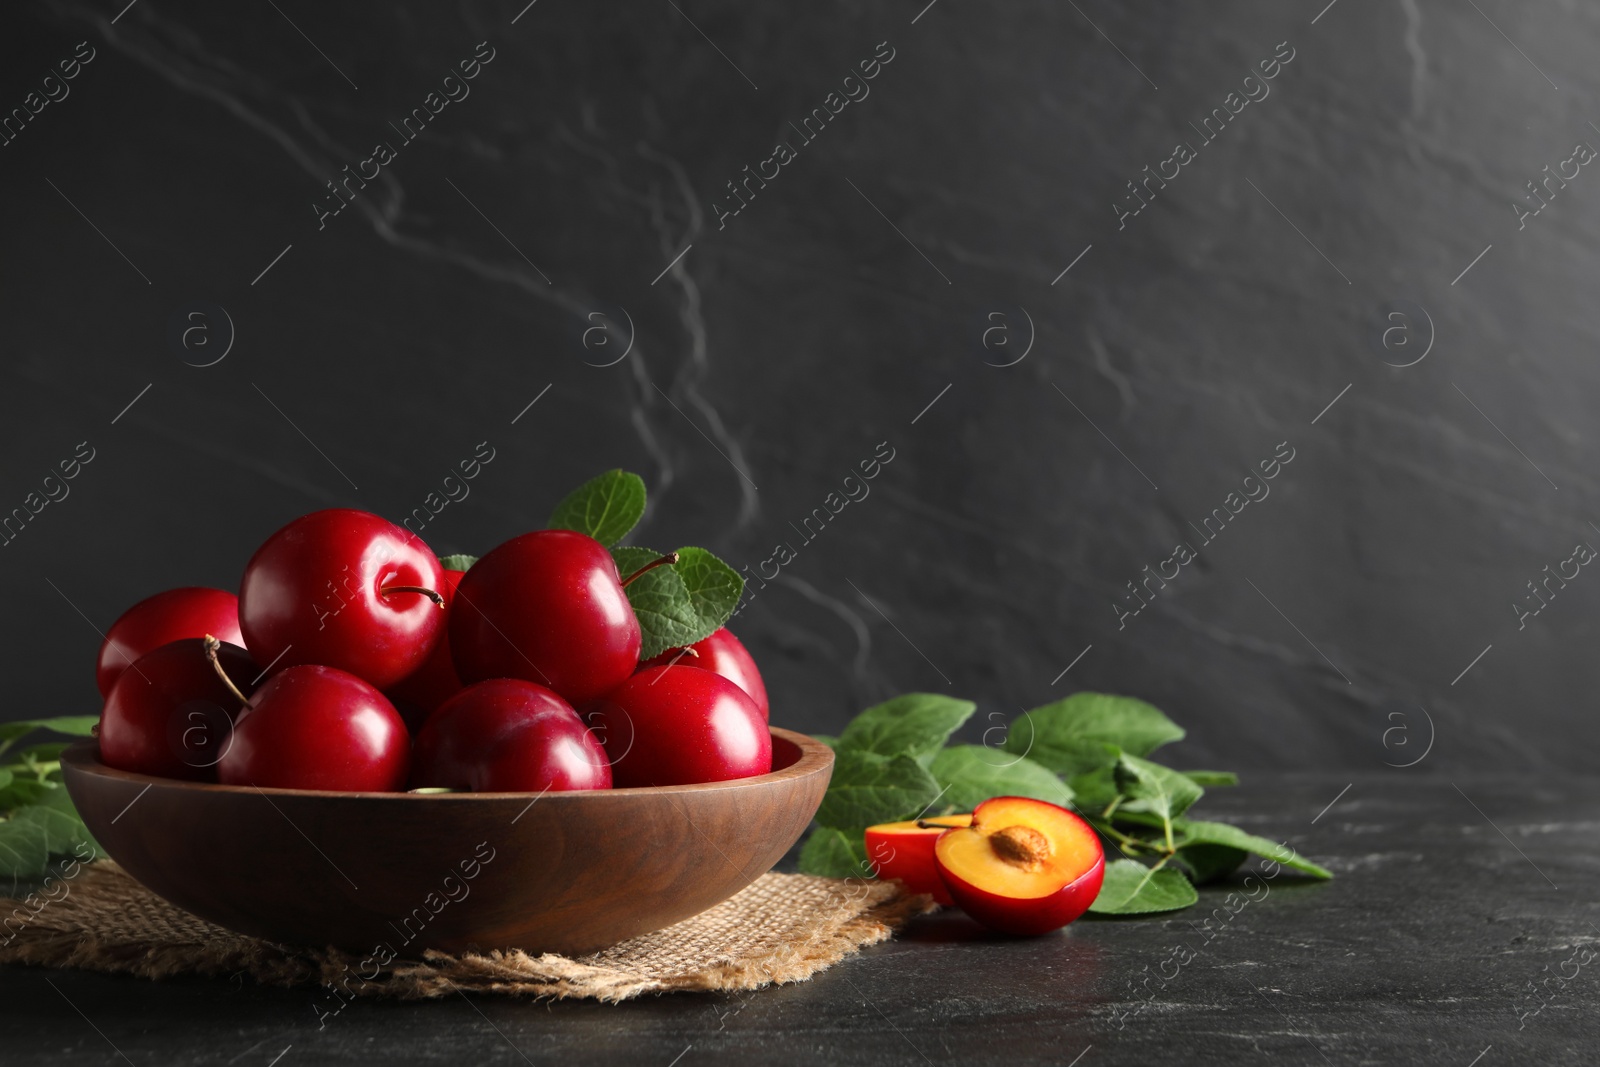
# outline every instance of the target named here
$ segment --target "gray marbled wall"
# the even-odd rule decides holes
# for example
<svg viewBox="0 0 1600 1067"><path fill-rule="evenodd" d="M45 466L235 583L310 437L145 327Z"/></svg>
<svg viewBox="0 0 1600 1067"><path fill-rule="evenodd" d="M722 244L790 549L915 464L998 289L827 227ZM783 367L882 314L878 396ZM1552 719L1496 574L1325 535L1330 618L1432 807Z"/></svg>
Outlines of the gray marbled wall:
<svg viewBox="0 0 1600 1067"><path fill-rule="evenodd" d="M905 689L949 690L982 702L973 733L1077 687L1134 692L1190 726L1192 763L1359 769L1429 757L1418 769L1590 766L1600 587L1574 546L1600 543L1593 433L1599 179L1575 144L1600 145L1592 58L1600 10L1585 4L1301 2L1188 5L897 3L761 6L701 0L631 4L315 5L97 1L11 9L0 37L0 108L40 105L0 148L0 285L6 312L0 510L18 504L85 441L94 458L3 550L5 717L91 710L96 636L132 600L175 583L232 586L255 543L296 513L338 504L403 516L485 440L496 458L423 533L439 551L479 550L541 521L564 490L607 466L639 470L655 494L641 540L705 545L768 579L735 624L766 670L778 722L831 731L861 705ZM873 456L893 456L810 541L796 527Z"/></svg>

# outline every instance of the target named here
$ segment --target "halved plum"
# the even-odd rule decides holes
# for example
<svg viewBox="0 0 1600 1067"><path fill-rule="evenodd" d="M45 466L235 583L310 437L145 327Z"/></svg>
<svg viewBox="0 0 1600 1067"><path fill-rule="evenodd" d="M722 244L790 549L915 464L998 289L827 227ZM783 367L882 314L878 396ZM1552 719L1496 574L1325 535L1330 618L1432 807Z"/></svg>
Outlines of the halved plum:
<svg viewBox="0 0 1600 1067"><path fill-rule="evenodd" d="M1000 932L1023 935L1041 934L1063 927L1081 915L1096 899L1103 879L1104 855L1097 834L1082 818L1059 806L1041 800L1019 797L996 797L977 805L969 827L944 830L935 842L935 866L955 903L980 923Z"/></svg>
<svg viewBox="0 0 1600 1067"><path fill-rule="evenodd" d="M930 893L938 903L948 906L955 903L935 867L934 850L937 839L949 828L970 826L972 818L971 814L955 814L924 820L913 820L880 824L866 828L865 835L867 855L876 877L883 879L900 879L913 893Z"/></svg>

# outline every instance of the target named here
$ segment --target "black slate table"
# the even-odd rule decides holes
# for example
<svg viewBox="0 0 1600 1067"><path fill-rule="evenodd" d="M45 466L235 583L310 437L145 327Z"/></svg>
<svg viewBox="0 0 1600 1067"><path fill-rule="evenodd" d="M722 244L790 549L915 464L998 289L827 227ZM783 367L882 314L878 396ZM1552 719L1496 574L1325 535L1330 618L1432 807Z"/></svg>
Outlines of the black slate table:
<svg viewBox="0 0 1600 1067"><path fill-rule="evenodd" d="M672 994L612 1005L460 997L425 1003L355 1002L319 1030L312 989L264 989L251 983L192 979L161 983L18 967L0 969L0 1048L7 1066L47 1062L197 1065L549 1063L692 1067L707 1063L1107 1065L1184 1064L1590 1064L1600 1049L1600 959L1584 962L1600 951L1600 780L1550 784L1519 778L1449 780L1396 773L1358 777L1253 776L1236 791L1215 790L1202 802L1213 815L1292 843L1336 872L1332 883L1236 881L1201 891L1201 906L1163 918L1079 921L1062 934L1027 940L993 939L956 913L942 912L804 983L739 994Z"/></svg>

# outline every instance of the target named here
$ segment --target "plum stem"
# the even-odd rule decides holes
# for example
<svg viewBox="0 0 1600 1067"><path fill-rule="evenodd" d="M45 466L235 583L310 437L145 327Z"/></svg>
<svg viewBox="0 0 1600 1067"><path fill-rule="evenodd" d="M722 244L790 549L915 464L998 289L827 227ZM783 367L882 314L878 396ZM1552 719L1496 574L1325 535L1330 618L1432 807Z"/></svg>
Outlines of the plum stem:
<svg viewBox="0 0 1600 1067"><path fill-rule="evenodd" d="M221 646L221 642L210 634L206 634L203 643L205 654L217 675L229 692L237 698L243 707L248 707L250 702L226 674L218 658L218 651Z"/></svg>
<svg viewBox="0 0 1600 1067"><path fill-rule="evenodd" d="M443 596L436 591L422 587L400 585L402 586L387 586L380 589L379 594L387 598L391 593L412 593L426 596L433 601L438 608L443 609L446 605Z"/></svg>
<svg viewBox="0 0 1600 1067"><path fill-rule="evenodd" d="M926 829L935 828L942 829L967 828L966 824L955 824L935 822L919 819L915 822L919 829Z"/></svg>
<svg viewBox="0 0 1600 1067"><path fill-rule="evenodd" d="M660 566L675 564L679 562L679 554L674 551L651 562L640 568L622 580L620 584L624 588L646 573Z"/></svg>

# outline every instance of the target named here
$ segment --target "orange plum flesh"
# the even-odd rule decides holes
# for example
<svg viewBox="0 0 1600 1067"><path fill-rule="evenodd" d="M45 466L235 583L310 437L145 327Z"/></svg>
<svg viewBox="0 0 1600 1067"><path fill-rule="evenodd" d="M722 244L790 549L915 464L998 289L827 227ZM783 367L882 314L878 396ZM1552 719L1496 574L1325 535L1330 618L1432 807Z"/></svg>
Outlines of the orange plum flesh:
<svg viewBox="0 0 1600 1067"><path fill-rule="evenodd" d="M1032 798L996 797L976 807L969 828L944 830L935 842L935 865L955 903L980 923L998 931L1029 936L1057 929L1079 917L1097 897L1104 873L1104 855L1097 834L1082 818L1059 806Z"/></svg>

